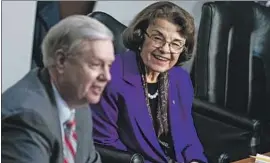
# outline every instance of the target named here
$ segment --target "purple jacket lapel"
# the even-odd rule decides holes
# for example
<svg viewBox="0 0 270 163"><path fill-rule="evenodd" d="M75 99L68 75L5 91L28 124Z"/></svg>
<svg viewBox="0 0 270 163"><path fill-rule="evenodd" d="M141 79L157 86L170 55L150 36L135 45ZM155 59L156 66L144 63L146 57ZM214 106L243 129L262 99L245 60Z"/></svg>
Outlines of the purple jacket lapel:
<svg viewBox="0 0 270 163"><path fill-rule="evenodd" d="M179 91L178 93L179 88L175 88L175 86L179 87L180 85L180 83L175 83L178 82L173 75L177 75L170 72L169 75L170 81L170 85L172 85L169 89L169 103L168 101L169 107L169 120L171 128L171 133L174 144L174 148L176 155L177 160L183 160L182 151L185 147L183 146L185 143L184 141L183 143L185 133L181 133L184 131L186 130L184 128L185 124L185 117L182 115L187 115L180 112L185 110L184 109L180 107L183 107L183 105L179 99L181 99L181 95ZM181 131L183 131L182 132L178 132Z"/></svg>
<svg viewBox="0 0 270 163"><path fill-rule="evenodd" d="M149 145L158 150L159 155L163 157L164 160L166 158L164 153L157 140L157 137L151 121L144 96L140 96L144 94L143 84L142 86L141 76L138 69L136 61L136 54L132 55L125 53L127 54L123 56L124 58L123 68L124 72L123 76L125 81L132 85L136 87L136 92L132 92L133 95L134 93L134 98L136 98L138 109L134 116L142 134L143 134L146 139L148 139Z"/></svg>

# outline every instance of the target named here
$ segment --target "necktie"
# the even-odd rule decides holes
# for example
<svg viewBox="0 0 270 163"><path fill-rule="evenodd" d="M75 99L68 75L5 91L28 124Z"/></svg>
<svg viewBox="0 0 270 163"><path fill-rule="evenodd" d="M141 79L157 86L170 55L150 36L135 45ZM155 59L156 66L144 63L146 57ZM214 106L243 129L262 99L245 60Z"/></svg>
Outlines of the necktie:
<svg viewBox="0 0 270 163"><path fill-rule="evenodd" d="M64 163L75 163L75 158L77 146L77 139L76 128L76 124L75 119L73 114L72 116L64 125L64 159Z"/></svg>

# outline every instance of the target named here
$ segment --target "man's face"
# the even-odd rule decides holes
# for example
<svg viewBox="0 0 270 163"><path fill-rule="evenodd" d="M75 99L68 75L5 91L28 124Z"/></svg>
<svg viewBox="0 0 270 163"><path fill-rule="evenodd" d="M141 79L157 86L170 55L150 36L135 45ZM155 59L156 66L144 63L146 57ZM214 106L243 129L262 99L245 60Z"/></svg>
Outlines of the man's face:
<svg viewBox="0 0 270 163"><path fill-rule="evenodd" d="M62 83L67 90L63 92L68 93L67 97L74 103L79 104L89 103L94 104L99 102L101 96L104 89L106 85L111 79L110 68L115 58L114 55L114 51L112 41L108 40L97 40L93 41L83 41L81 47L77 51L79 52L73 56L69 57L64 64L62 74Z"/></svg>

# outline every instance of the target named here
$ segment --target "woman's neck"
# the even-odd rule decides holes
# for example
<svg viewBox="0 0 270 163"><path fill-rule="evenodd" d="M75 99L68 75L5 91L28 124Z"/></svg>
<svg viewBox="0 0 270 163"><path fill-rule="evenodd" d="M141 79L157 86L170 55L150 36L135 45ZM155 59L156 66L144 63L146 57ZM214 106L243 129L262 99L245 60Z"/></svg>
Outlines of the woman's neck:
<svg viewBox="0 0 270 163"><path fill-rule="evenodd" d="M158 77L160 73L152 70L149 68L144 64L142 59L140 55L139 54L137 59L140 67L141 68L145 70L144 73L145 71L145 78L147 79L145 79L147 83L156 83L158 81Z"/></svg>
<svg viewBox="0 0 270 163"><path fill-rule="evenodd" d="M149 83L156 83L158 81L158 77L160 73L158 72L152 71L148 69L150 68L147 68L146 71L146 82Z"/></svg>

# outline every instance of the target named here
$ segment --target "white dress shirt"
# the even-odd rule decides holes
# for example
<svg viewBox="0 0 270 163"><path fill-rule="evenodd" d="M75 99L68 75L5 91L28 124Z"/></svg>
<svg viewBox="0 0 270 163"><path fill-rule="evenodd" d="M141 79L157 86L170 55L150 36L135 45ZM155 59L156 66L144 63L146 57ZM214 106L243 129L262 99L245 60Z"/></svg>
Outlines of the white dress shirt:
<svg viewBox="0 0 270 163"><path fill-rule="evenodd" d="M52 83L53 92L55 97L56 103L58 109L60 122L59 121L61 128L61 132L63 143L64 141L64 123L68 120L69 120L73 113L74 115L75 113L75 109L69 108L69 106L67 104L60 95L54 84Z"/></svg>

